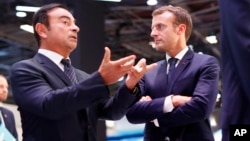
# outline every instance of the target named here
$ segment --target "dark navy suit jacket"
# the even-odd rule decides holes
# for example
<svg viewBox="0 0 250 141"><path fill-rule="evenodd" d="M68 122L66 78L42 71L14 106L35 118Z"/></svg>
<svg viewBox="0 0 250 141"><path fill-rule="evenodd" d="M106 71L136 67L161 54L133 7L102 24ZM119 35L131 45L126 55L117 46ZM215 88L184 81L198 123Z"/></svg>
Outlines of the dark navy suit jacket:
<svg viewBox="0 0 250 141"><path fill-rule="evenodd" d="M250 107L250 68L249 66L250 58L250 1L249 0L219 0L221 25L221 47L222 69L222 84L223 88L222 95L221 123L223 131L223 141L229 141L229 131L230 125L250 125L250 110L247 108Z"/></svg>
<svg viewBox="0 0 250 141"><path fill-rule="evenodd" d="M5 126L8 130L16 139L17 140L18 140L18 136L16 128L15 119L13 113L9 110L3 107L1 107L1 111L5 125Z"/></svg>
<svg viewBox="0 0 250 141"><path fill-rule="evenodd" d="M86 136L84 138L84 131L88 130L88 141L96 141L96 125L98 119L107 119L114 120L122 118L125 114L130 106L135 102L137 98L131 95L125 85L122 85L114 97L110 98L109 92L107 86L105 86L103 80L97 71L90 75L75 68L76 75L79 81L78 84L71 86L70 81L60 68L46 57L40 54L36 54L32 59L22 61L13 65L11 70L10 77L14 99L19 108L22 121L23 135L23 141L83 141ZM79 118L79 111L84 110L87 112L87 119ZM83 125L87 125L87 127L83 129Z"/></svg>
<svg viewBox="0 0 250 141"><path fill-rule="evenodd" d="M127 119L132 123L146 123L144 133L144 141L163 141L165 137L169 137L171 141L212 141L214 140L209 121L209 117L214 108L218 91L219 65L217 59L211 56L198 54L190 50L189 50L180 61L175 70L170 84L167 84L167 76L166 71L167 65L165 60L159 61L156 68L146 74L139 84L143 95L148 95L154 100L147 102L138 102L131 108L127 114ZM176 108L171 113L163 113L163 106L166 95L167 96L171 94L179 94L192 97L191 101ZM151 120L158 119L160 127L156 127Z"/></svg>

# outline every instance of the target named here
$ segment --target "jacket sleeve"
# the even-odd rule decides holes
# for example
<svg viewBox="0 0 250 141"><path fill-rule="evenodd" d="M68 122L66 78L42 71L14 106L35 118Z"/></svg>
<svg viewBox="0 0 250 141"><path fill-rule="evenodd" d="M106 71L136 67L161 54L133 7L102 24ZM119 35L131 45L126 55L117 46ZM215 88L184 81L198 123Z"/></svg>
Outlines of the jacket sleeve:
<svg viewBox="0 0 250 141"><path fill-rule="evenodd" d="M151 101L142 102L138 102L130 109L126 115L127 118L130 123L137 124L149 122L163 115L163 108L165 97L163 98L158 98L154 99Z"/></svg>
<svg viewBox="0 0 250 141"><path fill-rule="evenodd" d="M113 120L118 120L122 118L127 113L131 106L137 102L139 98L131 94L131 93L128 89L125 84L122 84L117 90L114 95L108 98L107 98L98 104L99 109L100 113L99 117L104 119Z"/></svg>
<svg viewBox="0 0 250 141"><path fill-rule="evenodd" d="M182 105L174 109L172 112L164 114L163 116L158 118L159 123L160 127L164 127L179 126L186 125L192 123L201 121L207 119L210 115L214 108L216 102L216 98L218 93L218 88L219 70L219 66L217 60L213 57L208 58L210 59L203 59L195 58L198 60L202 62L202 64L199 70L197 71L199 72L198 81L196 84L191 100L185 104Z"/></svg>
<svg viewBox="0 0 250 141"><path fill-rule="evenodd" d="M150 122L155 119L163 115L163 108L165 97L159 97L157 98L153 98L152 101L141 101L137 102L134 106L132 106L126 115L127 118L130 123L138 124L148 122ZM149 87L147 83L146 85L146 81L149 79L156 78L156 75L159 74L160 68L162 65L163 61L161 61L155 69L149 73L146 74L139 82L139 84L142 95L143 96L149 95L148 87ZM161 93L159 90L158 92L154 92L157 93ZM153 83L155 82L150 82ZM158 88L153 88L156 89ZM165 67L164 65L163 67ZM152 87L151 85L150 87Z"/></svg>

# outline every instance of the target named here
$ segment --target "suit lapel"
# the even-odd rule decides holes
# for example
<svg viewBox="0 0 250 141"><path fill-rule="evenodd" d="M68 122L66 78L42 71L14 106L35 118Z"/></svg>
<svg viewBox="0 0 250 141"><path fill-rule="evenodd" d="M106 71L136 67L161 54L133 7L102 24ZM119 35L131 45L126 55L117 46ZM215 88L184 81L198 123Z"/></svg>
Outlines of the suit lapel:
<svg viewBox="0 0 250 141"><path fill-rule="evenodd" d="M190 50L189 50L180 61L178 65L175 70L173 78L173 81L175 81L180 75L189 64L191 61L193 57L194 53Z"/></svg>
<svg viewBox="0 0 250 141"><path fill-rule="evenodd" d="M45 56L41 54L36 54L34 58L35 59L42 65L47 69L57 76L59 78L68 85L71 85L71 83L67 76L64 73L57 65L48 58Z"/></svg>
<svg viewBox="0 0 250 141"><path fill-rule="evenodd" d="M176 81L181 75L181 74L190 63L193 57L194 53L194 52L189 49L188 51L180 61L178 65L175 69L173 74L171 82L168 86L168 94L170 94L173 86Z"/></svg>

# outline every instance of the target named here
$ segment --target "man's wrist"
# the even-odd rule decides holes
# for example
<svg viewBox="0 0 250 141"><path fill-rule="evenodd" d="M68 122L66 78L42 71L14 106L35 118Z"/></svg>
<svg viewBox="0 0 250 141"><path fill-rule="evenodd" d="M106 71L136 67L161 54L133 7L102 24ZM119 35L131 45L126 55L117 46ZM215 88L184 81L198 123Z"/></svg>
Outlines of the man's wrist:
<svg viewBox="0 0 250 141"><path fill-rule="evenodd" d="M173 107L176 107L176 102L173 94L171 97Z"/></svg>
<svg viewBox="0 0 250 141"><path fill-rule="evenodd" d="M131 90L131 94L136 97L139 97L141 92L140 89L139 85L138 84Z"/></svg>

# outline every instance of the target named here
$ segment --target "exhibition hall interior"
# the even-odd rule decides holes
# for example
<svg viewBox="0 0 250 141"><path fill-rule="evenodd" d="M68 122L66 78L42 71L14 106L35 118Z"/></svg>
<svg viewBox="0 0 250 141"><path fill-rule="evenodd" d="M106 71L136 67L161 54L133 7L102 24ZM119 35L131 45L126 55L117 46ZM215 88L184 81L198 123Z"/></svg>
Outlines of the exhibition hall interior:
<svg viewBox="0 0 250 141"><path fill-rule="evenodd" d="M78 48L82 45L87 47L86 51L90 51L86 56L87 63L78 66L89 73L94 72L99 64L95 65L90 64L95 60L95 55L90 53L93 50L99 50L103 51L104 46L108 46L111 50L112 55L110 59L114 60L132 54L137 55L137 60L145 58L149 64L163 59L165 55L155 50L150 35L151 29L152 11L157 7L163 5L171 5L180 6L188 10L191 14L193 22L193 31L187 45L196 52L203 54L208 54L214 56L220 61L220 52L219 45L220 27L219 8L217 0L115 0L111 1L105 0L0 0L0 74L5 75L8 79L10 68L15 62L25 59L31 58L36 52L38 48L32 30L32 17L35 11L41 6L48 3L56 2L66 4L76 16L77 24L79 21L80 33L80 44ZM129 124L125 117L117 121L106 121L106 136L105 140L112 141L142 141L144 124ZM212 128L216 140L219 141L221 137L219 127L219 117L221 102L221 80L219 80L219 92L217 98L215 109L210 118ZM8 99L4 104L12 109L15 113L18 130L20 138L22 133L20 119L17 109L10 89ZM110 90L113 91L119 86L120 82L110 87ZM100 34L94 38L88 37L92 33ZM85 55L76 54L74 58L81 57ZM97 45L100 47L96 47L97 41L101 41ZM91 25L99 27L97 28L92 28ZM99 21L95 20L99 17ZM95 62L100 62L100 59ZM104 22L99 22L100 20Z"/></svg>

